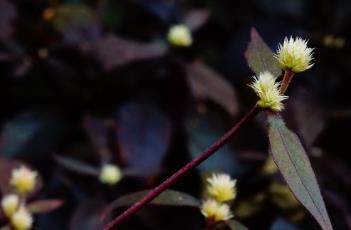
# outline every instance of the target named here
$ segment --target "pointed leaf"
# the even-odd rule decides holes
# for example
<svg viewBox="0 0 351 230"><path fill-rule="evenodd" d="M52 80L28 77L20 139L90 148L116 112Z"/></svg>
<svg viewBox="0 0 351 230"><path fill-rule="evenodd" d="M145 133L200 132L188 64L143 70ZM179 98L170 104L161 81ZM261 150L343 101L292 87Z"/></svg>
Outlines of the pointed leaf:
<svg viewBox="0 0 351 230"><path fill-rule="evenodd" d="M191 10L185 15L184 20L184 24L186 24L189 28L189 29L193 31L198 29L205 24L209 17L209 11L206 9L195 9Z"/></svg>
<svg viewBox="0 0 351 230"><path fill-rule="evenodd" d="M191 207L198 208L200 205L200 201L194 197L188 194L181 192L173 190L166 190L148 204L162 206L172 206L187 207ZM133 204L138 201L146 195L150 190L146 190L137 192L128 194L117 199L108 205L101 216L103 220L109 213L118 208L132 205Z"/></svg>
<svg viewBox="0 0 351 230"><path fill-rule="evenodd" d="M306 208L313 216L324 230L329 230L333 229L315 176L309 160L303 147L297 135L295 134L286 127L282 119L277 115L269 115L268 119L269 127L269 139L271 147L271 152L274 160L290 188L296 197Z"/></svg>
<svg viewBox="0 0 351 230"><path fill-rule="evenodd" d="M281 70L278 65L278 61L274 58L274 54L273 52L262 39L254 27L251 30L251 41L250 41L246 51L245 54L249 67L258 75L260 73L264 71L268 71L270 72L276 77L280 76L282 71Z"/></svg>
<svg viewBox="0 0 351 230"><path fill-rule="evenodd" d="M58 164L67 169L75 172L80 173L84 175L97 176L99 175L99 169L83 162L67 157L56 155L54 155L54 158Z"/></svg>
<svg viewBox="0 0 351 230"><path fill-rule="evenodd" d="M246 227L238 221L236 220L229 220L224 223L232 230L248 230L248 228Z"/></svg>
<svg viewBox="0 0 351 230"><path fill-rule="evenodd" d="M32 202L27 206L28 209L31 213L36 214L45 213L50 212L62 206L64 202L63 200L59 199L51 199L49 200L40 200Z"/></svg>

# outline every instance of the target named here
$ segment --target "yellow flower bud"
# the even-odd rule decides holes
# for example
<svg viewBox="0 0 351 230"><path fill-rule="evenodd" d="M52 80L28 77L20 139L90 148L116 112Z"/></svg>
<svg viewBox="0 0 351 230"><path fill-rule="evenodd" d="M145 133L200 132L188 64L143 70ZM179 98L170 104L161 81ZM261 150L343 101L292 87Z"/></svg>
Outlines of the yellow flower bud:
<svg viewBox="0 0 351 230"><path fill-rule="evenodd" d="M201 209L202 214L208 219L211 219L216 222L225 221L231 219L233 216L232 211L231 213L229 205L224 203L220 203L215 200L211 199L209 199L204 202L203 203Z"/></svg>
<svg viewBox="0 0 351 230"><path fill-rule="evenodd" d="M226 174L213 174L212 177L208 178L207 181L209 184L207 188L207 190L210 196L211 196L215 199L220 202L223 202L231 200L235 198L237 193L235 185L236 185L236 180L231 180L230 176Z"/></svg>
<svg viewBox="0 0 351 230"><path fill-rule="evenodd" d="M262 108L268 108L274 111L281 111L284 107L282 103L282 101L288 98L287 96L281 95L280 90L279 91L280 84L276 82L274 77L270 72L266 71L267 72L260 73L258 77L254 77L254 82L249 86L253 89L260 99L259 98L258 105Z"/></svg>
<svg viewBox="0 0 351 230"><path fill-rule="evenodd" d="M14 169L12 172L12 176L10 180L10 184L15 188L18 193L23 194L31 192L35 187L36 182L37 172L31 170L24 166L20 166L18 169Z"/></svg>
<svg viewBox="0 0 351 230"><path fill-rule="evenodd" d="M284 40L283 44L279 44L278 50L275 56L281 68L285 70L290 70L296 73L302 72L312 67L313 66L312 62L313 58L312 59L313 49L307 47L307 41L303 39L298 37L294 39L291 36L289 40L287 37Z"/></svg>
<svg viewBox="0 0 351 230"><path fill-rule="evenodd" d="M12 227L16 230L27 230L31 228L33 223L33 218L32 216L25 207L26 206L20 206L18 210L12 215L11 219L11 223Z"/></svg>
<svg viewBox="0 0 351 230"><path fill-rule="evenodd" d="M19 199L18 195L14 194L10 194L5 196L4 196L1 201L1 205L3 212L4 213L6 217L10 218L16 210L19 204Z"/></svg>
<svg viewBox="0 0 351 230"><path fill-rule="evenodd" d="M171 27L168 32L167 37L169 43L174 46L187 47L191 45L192 43L192 36L190 31L189 28L184 25L175 25Z"/></svg>
<svg viewBox="0 0 351 230"><path fill-rule="evenodd" d="M113 185L120 181L122 177L122 173L120 169L120 168L115 165L109 164L107 164L102 167L99 178L101 183L107 184L109 185Z"/></svg>

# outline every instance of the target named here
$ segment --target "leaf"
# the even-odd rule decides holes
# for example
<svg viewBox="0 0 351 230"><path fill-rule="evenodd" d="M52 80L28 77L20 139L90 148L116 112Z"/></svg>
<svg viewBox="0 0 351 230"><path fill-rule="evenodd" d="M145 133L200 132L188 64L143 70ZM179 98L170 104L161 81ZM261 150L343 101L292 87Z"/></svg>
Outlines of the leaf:
<svg viewBox="0 0 351 230"><path fill-rule="evenodd" d="M146 59L157 58L163 55L167 52L167 45L159 41L152 42L148 43L142 43L133 41L126 39L114 35L110 35L100 39L94 43L92 48L90 51L96 55L98 60L106 71L109 71L113 69L130 63L130 62L142 60Z"/></svg>
<svg viewBox="0 0 351 230"><path fill-rule="evenodd" d="M149 203L150 205L167 206L191 207L198 208L200 205L200 201L194 197L188 194L181 192L173 190L166 190L158 196ZM105 219L107 215L115 209L131 205L138 201L146 195L150 190L146 190L137 192L128 194L117 199L109 204L103 212L100 219Z"/></svg>
<svg viewBox="0 0 351 230"><path fill-rule="evenodd" d="M129 168L142 172L144 176L148 176L158 171L169 147L172 131L172 126L170 120L157 108L151 105L139 103L130 103L121 107L116 115L117 125L117 139L119 142L119 146L121 154L128 164Z"/></svg>
<svg viewBox="0 0 351 230"><path fill-rule="evenodd" d="M232 230L248 230L248 228L246 227L238 221L236 220L229 220L224 223Z"/></svg>
<svg viewBox="0 0 351 230"><path fill-rule="evenodd" d="M15 19L16 19L17 15L17 11L15 7L11 2L4 0L0 0L0 41L6 41L10 39L14 31L13 27L12 29L12 24Z"/></svg>
<svg viewBox="0 0 351 230"><path fill-rule="evenodd" d="M52 199L48 200L40 200L29 203L27 207L30 212L34 214L47 213L52 211L62 206L64 202L63 200L59 199Z"/></svg>
<svg viewBox="0 0 351 230"><path fill-rule="evenodd" d="M193 31L198 29L205 24L208 19L210 14L208 10L206 9L195 9L188 11L184 18L184 23L189 29Z"/></svg>
<svg viewBox="0 0 351 230"><path fill-rule="evenodd" d="M281 229L288 230L298 230L298 228L296 227L291 223L285 219L281 217L279 218L277 218L273 223L271 227L271 230L283 230Z"/></svg>
<svg viewBox="0 0 351 230"><path fill-rule="evenodd" d="M67 157L56 155L53 156L57 163L61 165L63 167L69 170L83 174L83 175L98 176L100 172L98 168L92 166L77 160Z"/></svg>
<svg viewBox="0 0 351 230"><path fill-rule="evenodd" d="M187 77L187 81L193 95L200 100L204 100L209 99L217 103L227 110L232 116L236 116L239 110L237 98L234 89L229 82L213 70L204 64L196 62L190 65L186 65Z"/></svg>
<svg viewBox="0 0 351 230"><path fill-rule="evenodd" d="M276 115L269 115L268 119L269 127L269 139L271 147L271 152L274 160L284 177L291 190L299 201L300 201L313 216L324 230L329 230L333 229L319 188L317 181L309 160L303 147L297 135L295 134L286 127L282 119Z"/></svg>
<svg viewBox="0 0 351 230"><path fill-rule="evenodd" d="M253 71L257 75L262 72L267 71L272 72L273 76L277 77L281 75L282 72L278 65L278 61L274 58L274 54L273 52L262 39L254 27L251 30L251 40L248 45L245 55L246 58L249 66Z"/></svg>
<svg viewBox="0 0 351 230"><path fill-rule="evenodd" d="M230 126L226 124L223 117L220 113L210 110L206 107L199 109L205 111L194 112L188 116L186 123L186 128L188 139L188 148L192 158L194 158L203 151L221 136L226 130ZM247 165L243 163L239 163L235 154L228 144L218 150L216 154L213 155L208 159L199 165L198 168L201 172L206 173L216 171L222 171L227 173L231 173L236 176L242 173Z"/></svg>

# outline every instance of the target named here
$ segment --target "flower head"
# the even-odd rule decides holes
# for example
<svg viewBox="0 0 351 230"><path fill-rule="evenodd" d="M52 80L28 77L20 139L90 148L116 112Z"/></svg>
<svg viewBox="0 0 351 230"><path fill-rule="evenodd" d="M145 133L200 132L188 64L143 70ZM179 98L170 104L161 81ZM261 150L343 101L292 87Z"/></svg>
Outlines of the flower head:
<svg viewBox="0 0 351 230"><path fill-rule="evenodd" d="M302 72L312 67L313 66L312 59L313 49L307 47L307 41L303 39L298 37L294 39L291 36L289 40L287 37L284 40L283 44L279 44L278 50L275 56L276 60L277 59L279 64L282 69L286 70L288 69L296 73Z"/></svg>
<svg viewBox="0 0 351 230"><path fill-rule="evenodd" d="M25 207L26 206L20 206L16 212L12 215L11 219L11 223L12 227L16 230L27 230L31 228L33 223L33 218L32 216Z"/></svg>
<svg viewBox="0 0 351 230"><path fill-rule="evenodd" d="M226 174L213 174L210 178L206 179L209 184L207 188L209 195L216 199L217 201L222 202L228 201L233 199L236 197L236 193L237 193L235 185L236 185L236 180L231 180L230 176Z"/></svg>
<svg viewBox="0 0 351 230"><path fill-rule="evenodd" d="M280 94L279 88L280 84L276 82L274 77L270 72L266 71L267 72L260 73L258 77L254 77L254 82L249 86L253 89L260 99L259 98L258 105L262 108L268 108L274 111L281 111L284 107L282 103L282 101L286 99L288 97Z"/></svg>
<svg viewBox="0 0 351 230"><path fill-rule="evenodd" d="M1 207L6 217L10 218L16 210L19 204L19 199L18 195L14 194L10 194L5 196L4 196L1 201Z"/></svg>
<svg viewBox="0 0 351 230"><path fill-rule="evenodd" d="M29 193L30 192L34 189L36 182L37 172L33 171L26 167L22 165L18 169L14 169L12 172L12 176L10 180L10 184L15 187L16 191L21 194Z"/></svg>
<svg viewBox="0 0 351 230"><path fill-rule="evenodd" d="M215 200L211 199L209 199L202 203L201 211L204 216L209 219L213 219L216 222L225 221L231 219L233 216L233 214L231 213L229 205L228 205L224 203L220 203Z"/></svg>
<svg viewBox="0 0 351 230"><path fill-rule="evenodd" d="M109 164L107 164L103 166L100 172L100 174L99 178L102 183L110 185L113 185L120 181L122 177L122 173L120 169L120 168L115 165Z"/></svg>
<svg viewBox="0 0 351 230"><path fill-rule="evenodd" d="M192 43L192 37L189 28L184 25L173 25L169 30L167 36L168 41L171 45L183 47L187 47L191 45Z"/></svg>

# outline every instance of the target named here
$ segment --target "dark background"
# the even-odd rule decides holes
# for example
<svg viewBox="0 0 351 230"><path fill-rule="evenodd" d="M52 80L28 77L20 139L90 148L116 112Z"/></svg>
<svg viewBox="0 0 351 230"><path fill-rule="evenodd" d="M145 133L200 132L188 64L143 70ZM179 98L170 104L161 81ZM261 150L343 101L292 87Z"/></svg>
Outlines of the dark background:
<svg viewBox="0 0 351 230"><path fill-rule="evenodd" d="M308 152L335 229L351 229L350 202L351 176L349 143L351 126L350 88L351 80L351 57L350 46L351 0L296 0L264 1L254 0L238 1L226 0L186 1L146 0L88 1L0 0L0 91L1 113L0 158L23 160L41 173L45 185L36 197L65 199L65 205L56 211L36 217L36 229L99 229L99 216L103 207L116 198L128 193L153 187L204 149L240 118L257 99L248 86L253 74L246 62L244 53L250 38L250 28L254 26L273 51L286 36L300 36L309 40L309 45L315 48L313 68L296 76L288 92L290 97L283 114L288 126L300 136ZM213 171L223 171L238 179L238 196L232 205L236 219L251 229L318 229L317 224L292 196L275 169L267 171L268 147L264 117L260 115L216 155L172 187L202 199L202 177ZM182 207L147 207L124 225L121 229L202 229L204 221L198 209ZM54 159L54 155L83 162L98 169L103 162L113 162L123 169L125 176L121 182L112 187L100 184L97 178L86 175L80 170L68 170ZM199 20L201 25L193 31L194 44L187 48L170 47L165 38L170 25L185 22L188 15L192 21ZM193 9L202 9L200 16L191 14ZM115 216L122 210L118 209L111 216Z"/></svg>

